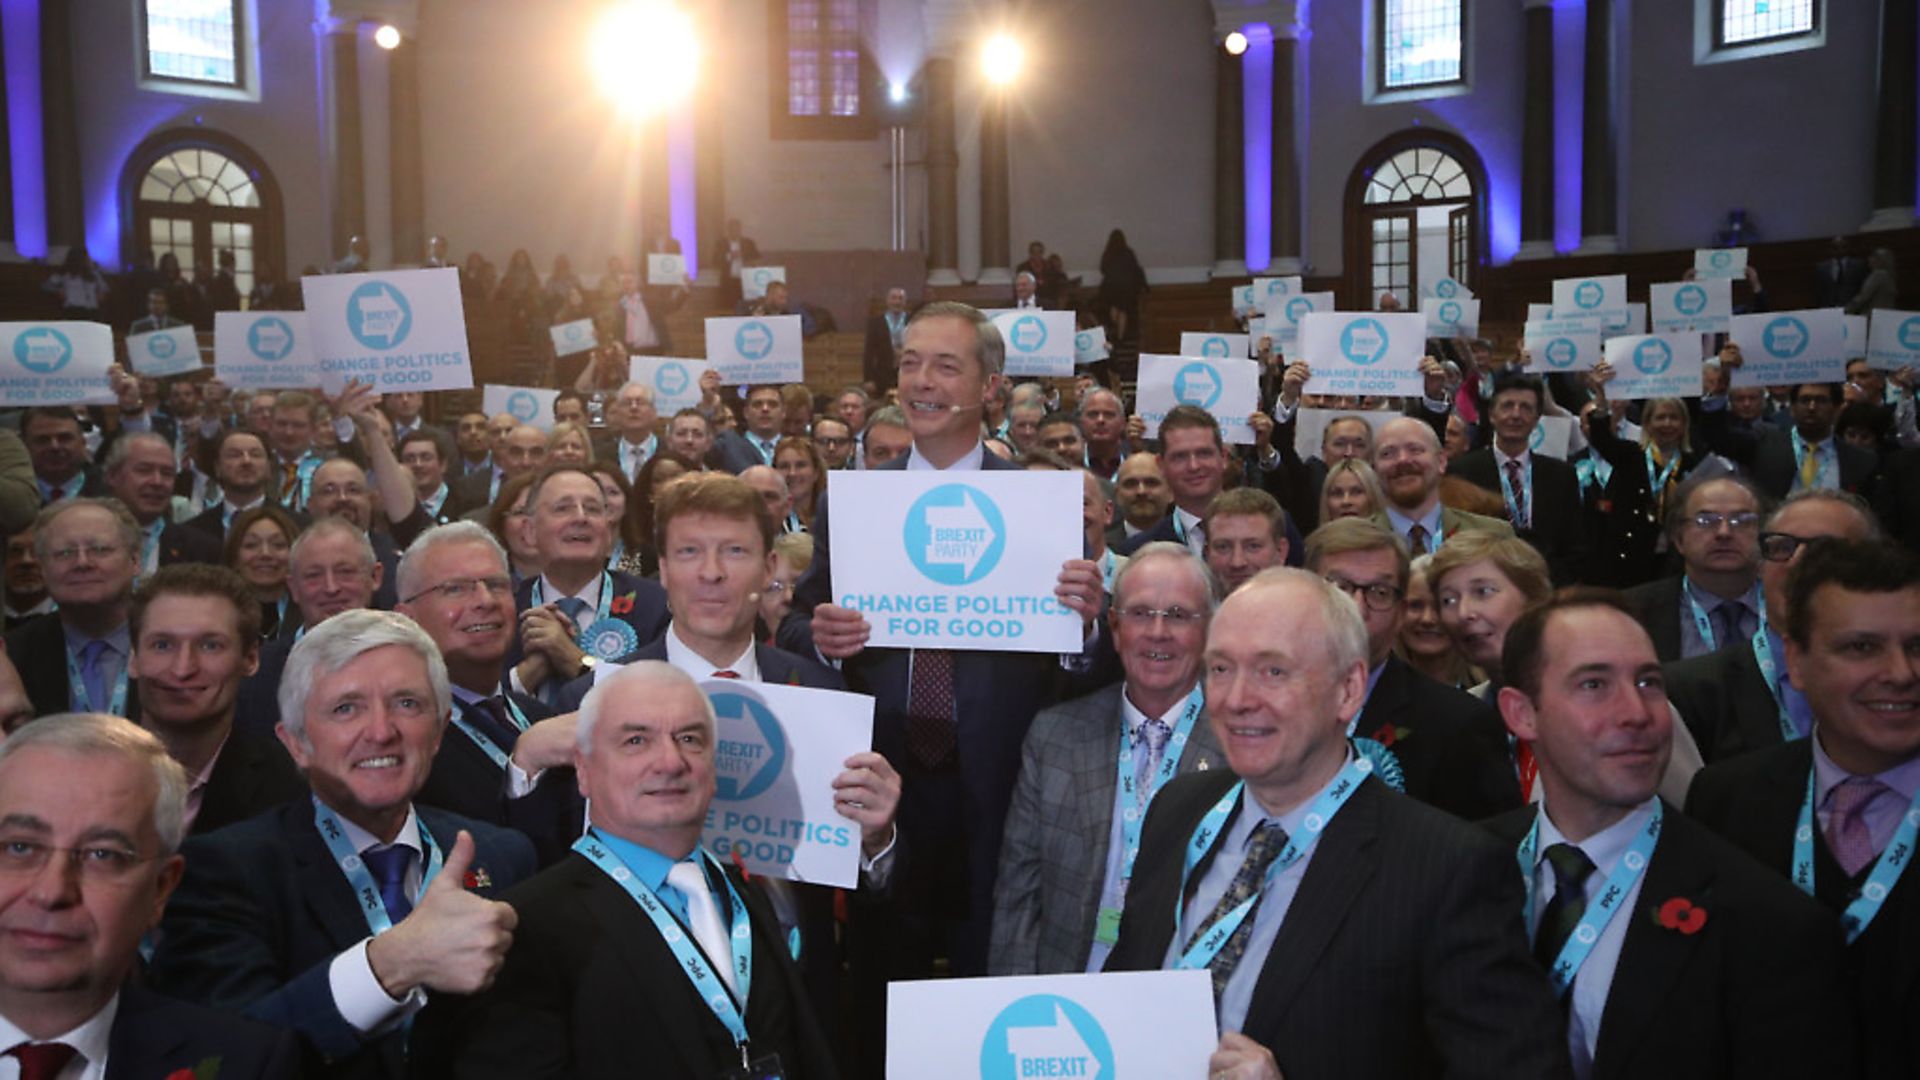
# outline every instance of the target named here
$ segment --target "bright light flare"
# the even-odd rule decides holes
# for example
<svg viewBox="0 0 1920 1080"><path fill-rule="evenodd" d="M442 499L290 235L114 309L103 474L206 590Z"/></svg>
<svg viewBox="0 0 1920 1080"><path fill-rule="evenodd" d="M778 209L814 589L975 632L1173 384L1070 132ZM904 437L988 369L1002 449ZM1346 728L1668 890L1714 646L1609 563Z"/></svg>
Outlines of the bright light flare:
<svg viewBox="0 0 1920 1080"><path fill-rule="evenodd" d="M603 93L625 114L637 117L659 113L688 97L698 76L701 46L693 19L677 6L658 0L633 0L610 9L596 26L590 46L591 65Z"/></svg>
<svg viewBox="0 0 1920 1080"><path fill-rule="evenodd" d="M996 85L1005 86L1013 82L1019 75L1024 62L1024 50L1018 42L1006 35L996 35L987 41L982 52L982 71L988 81Z"/></svg>
<svg viewBox="0 0 1920 1080"><path fill-rule="evenodd" d="M390 24L383 24L376 29L373 35L373 42L382 49L391 51L399 46L402 41L402 35L398 28Z"/></svg>
<svg viewBox="0 0 1920 1080"><path fill-rule="evenodd" d="M889 97L891 102L896 105L904 104L908 100L909 92L908 87L903 83L897 81L889 83Z"/></svg>
<svg viewBox="0 0 1920 1080"><path fill-rule="evenodd" d="M1242 55L1246 50L1249 44L1248 39L1244 33L1235 29L1226 36L1223 43L1226 50L1230 55L1237 56Z"/></svg>

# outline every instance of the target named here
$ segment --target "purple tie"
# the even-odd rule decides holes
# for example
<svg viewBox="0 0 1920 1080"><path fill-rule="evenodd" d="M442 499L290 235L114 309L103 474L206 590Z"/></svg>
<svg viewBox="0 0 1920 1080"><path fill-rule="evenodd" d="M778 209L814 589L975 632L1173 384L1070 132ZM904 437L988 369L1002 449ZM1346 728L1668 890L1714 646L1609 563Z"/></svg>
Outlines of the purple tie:
<svg viewBox="0 0 1920 1080"><path fill-rule="evenodd" d="M1870 777L1851 776L1835 787L1829 796L1829 815L1826 831L1828 844L1836 860L1850 878L1858 874L1878 855L1864 815L1865 808L1879 795L1890 790L1881 782Z"/></svg>

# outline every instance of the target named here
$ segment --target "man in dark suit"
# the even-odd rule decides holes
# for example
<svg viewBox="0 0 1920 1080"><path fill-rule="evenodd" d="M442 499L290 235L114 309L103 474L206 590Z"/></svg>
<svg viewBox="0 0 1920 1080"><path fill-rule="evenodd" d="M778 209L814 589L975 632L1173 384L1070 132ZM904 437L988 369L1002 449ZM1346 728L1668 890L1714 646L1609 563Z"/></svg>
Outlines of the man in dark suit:
<svg viewBox="0 0 1920 1080"><path fill-rule="evenodd" d="M1397 537L1375 523L1355 518L1327 523L1307 537L1305 566L1348 593L1359 608L1368 636L1368 688L1361 712L1349 733L1357 747L1376 762L1376 778L1406 795L1471 822L1520 806L1522 801L1503 730L1493 710L1472 695L1429 679L1393 654L1406 613L1409 558Z"/></svg>
<svg viewBox="0 0 1920 1080"><path fill-rule="evenodd" d="M79 419L71 407L29 408L21 424L21 437L28 450L42 504L48 505L66 498L106 494L104 482L89 460L86 444Z"/></svg>
<svg viewBox="0 0 1920 1080"><path fill-rule="evenodd" d="M392 433L392 441L397 445L409 435L418 432L426 432L450 443L452 437L443 429L427 423L423 418L424 394L417 392L393 392L382 395L380 407L390 421Z"/></svg>
<svg viewBox="0 0 1920 1080"><path fill-rule="evenodd" d="M1519 375L1496 380L1490 412L1494 438L1491 446L1466 453L1449 464L1446 470L1484 489L1500 494L1507 507L1509 520L1520 537L1539 549L1549 564L1555 583L1565 585L1580 579L1587 557L1588 539L1582 518L1579 485L1574 469L1564 461L1532 452L1530 442L1546 404L1546 386L1536 377Z"/></svg>
<svg viewBox="0 0 1920 1080"><path fill-rule="evenodd" d="M602 660L612 660L659 636L669 619L665 594L657 582L606 569L606 553L610 549L609 530L599 483L590 474L572 466L552 466L539 473L528 492L532 536L541 558L543 573L520 583L514 598L520 621L504 664L512 670L510 688L552 702L562 686Z"/></svg>
<svg viewBox="0 0 1920 1080"><path fill-rule="evenodd" d="M1135 451L1122 461L1115 481L1117 521L1108 528L1107 545L1117 551L1122 544L1141 533L1151 531L1166 518L1172 505L1172 498L1157 456L1148 451Z"/></svg>
<svg viewBox="0 0 1920 1080"><path fill-rule="evenodd" d="M781 437L781 427L784 416L780 387L768 384L747 387L744 399L745 432L724 430L715 438L713 452L718 456L721 468L736 475L755 465L772 465L774 448Z"/></svg>
<svg viewBox="0 0 1920 1080"><path fill-rule="evenodd" d="M1158 458L1161 473L1172 496L1170 512L1154 527L1134 534L1114 547L1123 556L1150 542L1172 541L1184 544L1203 558L1207 547L1204 520L1213 501L1224 489L1230 454L1223 441L1218 420L1206 411L1190 405L1172 408L1158 430L1161 446ZM1289 563L1297 565L1302 539L1290 519L1286 522ZM1257 463L1248 463L1249 470L1261 467ZM1287 502L1276 493L1276 500ZM1270 434L1270 424L1263 429Z"/></svg>
<svg viewBox="0 0 1920 1080"><path fill-rule="evenodd" d="M186 875L168 907L150 972L153 986L187 999L267 1021L301 1036L310 1076L403 1078L410 1056L420 1063L444 1060L422 1024L411 1039L407 1019L428 1002L427 992L470 993L489 985L509 945L515 917L505 905L486 899L534 872L533 849L521 835L415 804L444 731L448 711L445 668L432 641L406 618L387 612L349 611L314 629L294 650L281 691L281 741L308 777L313 794L188 844Z"/></svg>
<svg viewBox="0 0 1920 1080"><path fill-rule="evenodd" d="M1001 850L989 960L991 975L1099 971L1116 939L1132 867L1128 849L1155 794L1170 776L1224 766L1225 760L1206 715L1199 683L1207 623L1216 604L1212 575L1182 546L1162 542L1138 550L1118 572L1108 618L1126 681L1040 711L1028 733Z"/></svg>
<svg viewBox="0 0 1920 1080"><path fill-rule="evenodd" d="M223 495L220 502L187 521L185 525L213 538L216 543L223 543L231 521L240 513L264 504L272 498L269 482L271 468L268 447L264 436L251 430L237 428L224 431L209 449L203 446L203 468L210 469Z"/></svg>
<svg viewBox="0 0 1920 1080"><path fill-rule="evenodd" d="M614 673L590 692L579 715L578 770L590 806L591 828L565 860L509 894L520 919L516 942L494 988L474 1001L458 1032L452 1071L463 1079L569 1077L605 1080L634 1074L636 1048L644 1048L646 1075L667 1080L706 1080L717 1075L779 1076L805 1080L838 1074L767 900L738 872L700 847L700 836L716 787L713 707L691 677L665 662L643 661Z"/></svg>
<svg viewBox="0 0 1920 1080"><path fill-rule="evenodd" d="M0 747L0 834L6 861L0 880L0 924L9 940L0 950L0 1054L14 1061L8 1075L25 1078L173 1076L216 1061L221 1077L267 1080L299 1075L294 1040L258 1022L167 999L127 982L140 962L138 950L180 878L186 776L157 740L123 719L93 714L58 714L18 729Z"/></svg>
<svg viewBox="0 0 1920 1080"><path fill-rule="evenodd" d="M1814 265L1814 307L1842 307L1855 298L1869 273L1865 260L1848 252L1848 240L1843 237L1835 237L1830 242L1829 255Z"/></svg>
<svg viewBox="0 0 1920 1080"><path fill-rule="evenodd" d="M141 575L150 575L161 567L184 563L219 564L223 562L221 543L203 531L169 520L178 468L172 449L160 435L149 432L128 434L116 440L106 457L104 473L109 492L126 506L141 529L142 539L138 554Z"/></svg>
<svg viewBox="0 0 1920 1080"><path fill-rule="evenodd" d="M1758 487L1776 500L1809 487L1844 491L1865 497L1871 495L1878 463L1875 455L1836 437L1835 425L1843 400L1843 388L1839 383L1803 383L1791 387L1792 428L1783 429L1761 424L1744 438L1733 434L1724 400L1706 400L1700 416L1701 438L1710 449L1749 469ZM1721 350L1722 365L1739 366L1739 347L1730 345Z"/></svg>
<svg viewBox="0 0 1920 1080"><path fill-rule="evenodd" d="M1740 851L1684 816L1657 795L1671 749L1672 723L1651 641L1620 594L1578 589L1526 612L1507 633L1499 707L1510 730L1533 749L1544 802L1504 815L1486 826L1507 845L1518 850L1529 885L1526 912L1535 952L1567 1009L1568 1047L1577 1075L1607 1080L1852 1076L1851 1021L1840 976L1840 941L1834 918Z"/></svg>
<svg viewBox="0 0 1920 1080"><path fill-rule="evenodd" d="M1874 501L1875 508L1892 536L1910 548L1920 550L1920 447L1900 451L1888 457L1882 471Z"/></svg>
<svg viewBox="0 0 1920 1080"><path fill-rule="evenodd" d="M882 396L896 384L895 366L897 353L902 341L908 315L908 298L905 288L895 286L888 290L884 309L869 318L866 325L863 348L862 377L873 394Z"/></svg>
<svg viewBox="0 0 1920 1080"><path fill-rule="evenodd" d="M1813 543L1833 538L1879 539L1879 526L1862 500L1846 493L1818 490L1794 494L1768 517L1760 533L1761 590L1765 599L1765 637L1762 645L1748 640L1707 655L1667 665L1667 696L1691 730L1707 764L1802 737L1811 731L1814 715L1806 695L1788 673L1785 655L1790 612L1788 582L1792 569Z"/></svg>
<svg viewBox="0 0 1920 1080"><path fill-rule="evenodd" d="M35 525L35 553L57 611L24 624L6 635L8 653L19 670L38 716L74 710L138 717L138 700L128 693L128 658L131 647L127 620L132 583L136 575L140 531L128 512L116 501L82 496L55 503L42 511Z"/></svg>
<svg viewBox="0 0 1920 1080"><path fill-rule="evenodd" d="M1118 943L1107 963L1108 971L1195 968L1211 972L1223 1038L1210 1070L1300 1080L1328 1077L1570 1077L1550 992L1529 958L1519 911L1524 897L1511 854L1480 830L1393 793L1374 777L1370 761L1351 750L1346 733L1366 696L1367 627L1337 587L1308 572L1276 567L1228 598L1213 619L1206 654L1206 693L1212 724L1231 766L1171 780L1150 809ZM1409 1023L1368 1024L1365 1038L1353 1038L1355 1017L1419 1018ZM1196 843L1207 850L1189 874L1182 866Z"/></svg>
<svg viewBox="0 0 1920 1080"><path fill-rule="evenodd" d="M491 507L501 485L508 479L533 473L544 464L547 441L546 433L531 425L515 424L494 445L492 454L493 468L468 472L452 485L452 495L461 505L478 509Z"/></svg>
<svg viewBox="0 0 1920 1080"><path fill-rule="evenodd" d="M442 433L430 429L413 431L399 438L397 445L397 458L410 474L412 489L422 510L431 524L442 524L460 519L480 505L464 501L465 489L458 492L448 483L446 462L451 441Z"/></svg>
<svg viewBox="0 0 1920 1080"><path fill-rule="evenodd" d="M277 636L261 645L258 669L241 683L235 723L239 729L270 739L279 720L277 693L291 650L302 635L341 611L371 607L385 580L385 571L366 533L345 518L329 517L313 522L296 538L289 552L288 590L301 619L297 625L289 618Z"/></svg>
<svg viewBox="0 0 1920 1080"><path fill-rule="evenodd" d="M640 471L660 448L660 440L656 429L658 415L652 387L644 383L629 381L619 391L608 412L609 427L614 429L596 439L595 456L611 461L621 470L631 484L637 481Z"/></svg>
<svg viewBox="0 0 1920 1080"><path fill-rule="evenodd" d="M1848 1004L1857 1023L1863 1077L1910 1077L1920 1056L1920 1032L1910 1020L1920 1013L1920 953L1909 945L1920 931L1920 880L1910 867L1920 795L1920 725L1913 723L1920 680L1913 657L1920 638L1920 554L1883 542L1831 541L1809 549L1790 581L1787 669L1813 705L1814 735L1710 766L1696 777L1686 810L1841 916ZM1809 1008L1816 988L1804 987L1796 1001ZM1844 1075L1835 1069L1822 1068L1821 1075Z"/></svg>
<svg viewBox="0 0 1920 1080"><path fill-rule="evenodd" d="M257 667L262 611L250 586L235 572L219 565L187 564L165 568L144 580L135 592L129 615L131 644L130 679L141 705L142 724L162 741L170 755L187 771L190 834L199 835L248 818L301 795L307 789L283 749L267 735L237 728L235 720L240 682Z"/></svg>
<svg viewBox="0 0 1920 1080"><path fill-rule="evenodd" d="M815 513L815 561L795 586L793 611L782 624L777 642L789 651L839 661L851 688L876 697L875 745L904 777L899 826L914 856L894 885L898 923L887 953L895 977L928 973L936 955L948 955L954 974L971 975L985 971L989 923L1004 820L1019 766L1020 749L1034 713L1053 699L1064 676L1084 663L1082 656L865 647L870 628L862 613L835 605L828 516L831 497L823 496ZM908 325L899 368L901 401L912 436L911 451L886 468L959 472L1018 469L986 452L980 440L979 412L1004 378L1004 341L982 314L967 305L935 302L917 310ZM1105 600L1099 568L1089 560L1072 560L1061 571L1054 595L1091 626Z"/></svg>
<svg viewBox="0 0 1920 1080"><path fill-rule="evenodd" d="M1662 662L1693 658L1749 641L1763 616L1758 539L1762 516L1762 497L1749 480L1731 473L1686 480L1676 490L1664 524L1671 547L1682 560L1683 574L1636 586L1625 593L1652 639Z"/></svg>
<svg viewBox="0 0 1920 1080"><path fill-rule="evenodd" d="M741 223L736 219L729 219L724 226L724 234L716 240L712 252L712 266L718 270L721 280L721 303L723 308L732 308L740 301L742 294L742 275L744 268L757 262L761 258L756 242L743 234Z"/></svg>

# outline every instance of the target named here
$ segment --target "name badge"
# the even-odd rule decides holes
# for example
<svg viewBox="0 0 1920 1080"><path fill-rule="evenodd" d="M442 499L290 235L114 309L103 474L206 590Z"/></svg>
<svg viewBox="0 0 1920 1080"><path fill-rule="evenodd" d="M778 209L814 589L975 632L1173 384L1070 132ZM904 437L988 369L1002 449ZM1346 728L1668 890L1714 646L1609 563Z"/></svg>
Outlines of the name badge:
<svg viewBox="0 0 1920 1080"><path fill-rule="evenodd" d="M719 1080L785 1080L786 1075L778 1054L769 1054L737 1067L728 1069L719 1074Z"/></svg>
<svg viewBox="0 0 1920 1080"><path fill-rule="evenodd" d="M1109 946L1116 945L1123 911L1119 908L1103 907L1098 911L1095 939L1098 943Z"/></svg>

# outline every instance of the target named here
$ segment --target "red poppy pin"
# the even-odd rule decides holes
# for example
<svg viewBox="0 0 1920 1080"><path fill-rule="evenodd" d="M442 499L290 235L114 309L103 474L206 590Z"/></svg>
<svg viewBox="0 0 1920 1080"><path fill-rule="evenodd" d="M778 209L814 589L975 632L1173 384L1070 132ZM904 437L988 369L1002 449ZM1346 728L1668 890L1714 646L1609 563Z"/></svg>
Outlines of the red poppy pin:
<svg viewBox="0 0 1920 1080"><path fill-rule="evenodd" d="M222 1060L221 1056L212 1056L204 1059L191 1068L181 1068L168 1073L165 1080L217 1080L220 1070Z"/></svg>
<svg viewBox="0 0 1920 1080"><path fill-rule="evenodd" d="M1385 748L1391 748L1398 742L1411 734L1410 729L1403 727L1397 727L1390 723L1386 723L1373 733L1371 738Z"/></svg>
<svg viewBox="0 0 1920 1080"><path fill-rule="evenodd" d="M1676 897L1666 901L1657 908L1656 921L1664 928L1677 931L1684 935L1692 935L1700 931L1707 922L1708 914L1707 910L1682 897Z"/></svg>
<svg viewBox="0 0 1920 1080"><path fill-rule="evenodd" d="M633 610L636 593L631 592L614 597L610 608L612 616L620 616L628 614Z"/></svg>
<svg viewBox="0 0 1920 1080"><path fill-rule="evenodd" d="M467 871L463 880L464 888L468 891L482 889L491 888L493 884L490 875L484 867L474 866Z"/></svg>

